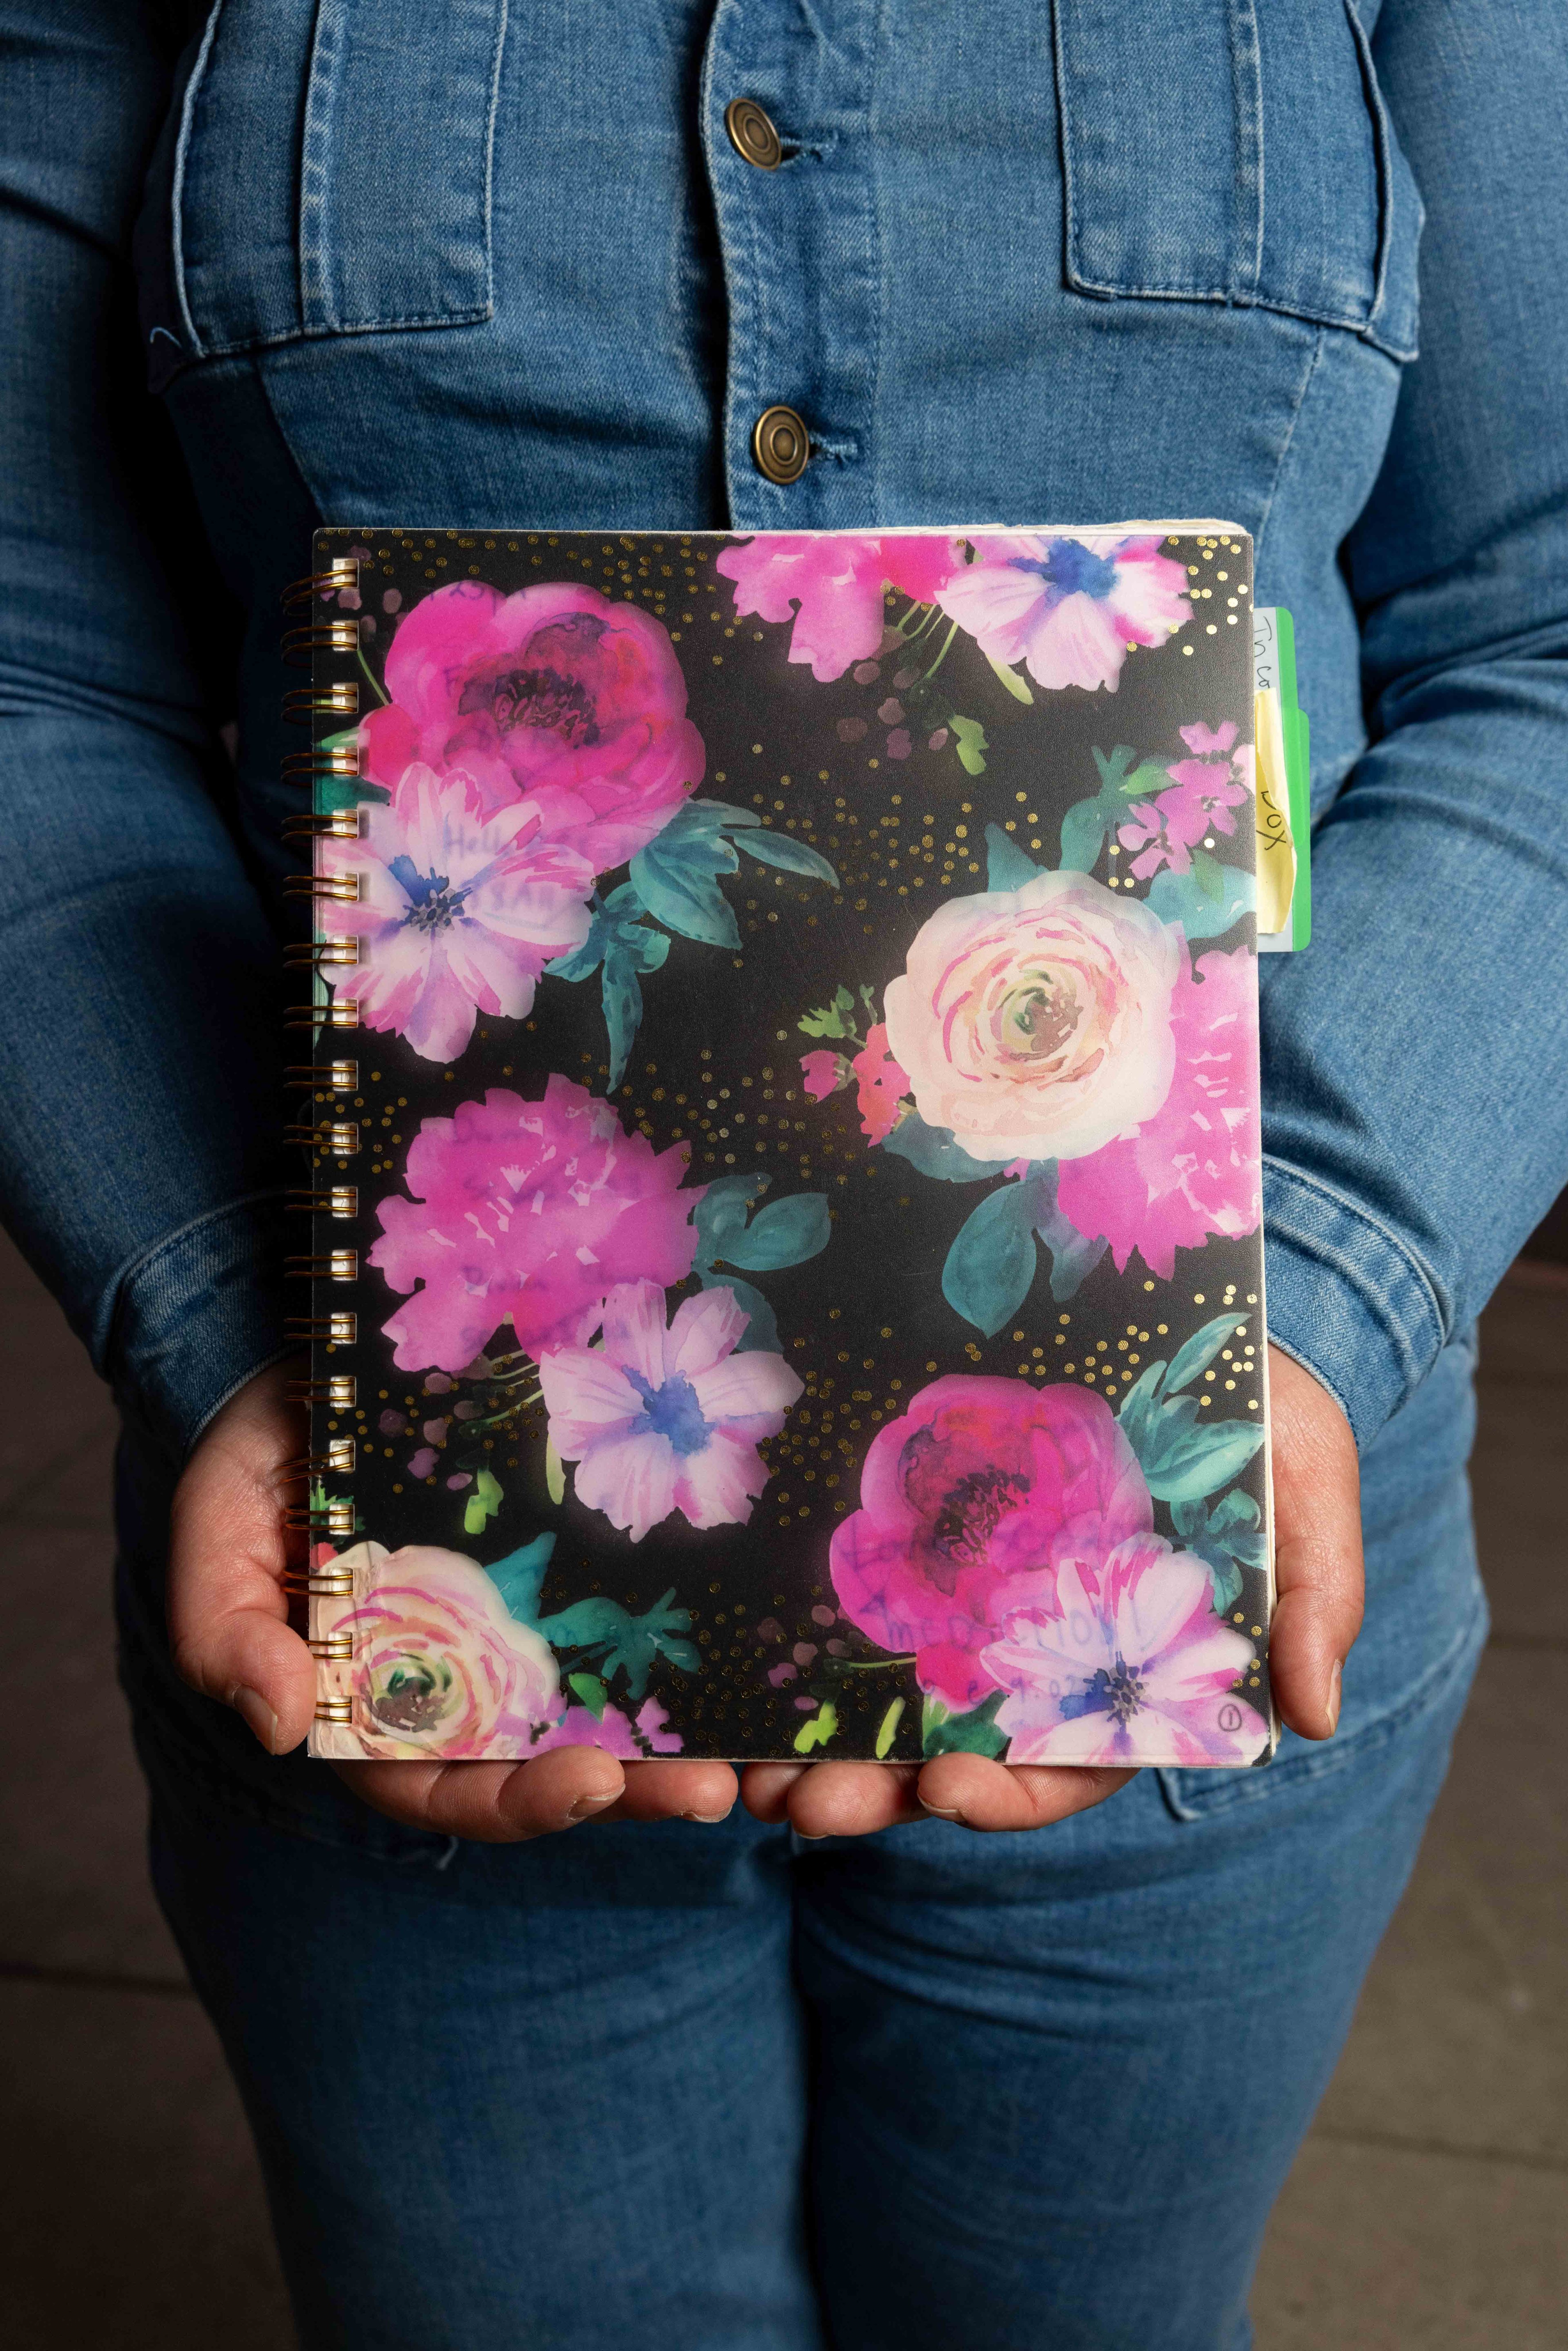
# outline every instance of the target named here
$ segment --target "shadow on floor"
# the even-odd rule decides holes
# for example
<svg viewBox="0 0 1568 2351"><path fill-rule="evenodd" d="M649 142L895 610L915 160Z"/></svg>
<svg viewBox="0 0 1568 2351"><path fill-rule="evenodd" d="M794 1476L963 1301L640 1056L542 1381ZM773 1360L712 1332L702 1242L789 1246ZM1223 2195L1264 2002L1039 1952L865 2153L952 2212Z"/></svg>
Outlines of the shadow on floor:
<svg viewBox="0 0 1568 2351"><path fill-rule="evenodd" d="M9 1593L0 1708L0 2228L7 2338L18 2351L288 2351L293 2340L249 2142L213 2034L192 1997L145 1881L141 1792L112 1669L108 1608L110 1411L51 1302L0 1240L0 1314L13 1392L0 1410L0 1507ZM1486 1315L1475 1500L1495 1631L1419 1867L1373 1970L1346 2053L1273 2220L1253 2304L1261 2351L1561 2351L1568 2297L1568 2242L1563 2224L1568 2166L1568 1962L1560 1931L1568 1771L1559 1729L1568 1697L1568 1565L1552 1472L1568 1430L1568 1273L1521 1265Z"/></svg>

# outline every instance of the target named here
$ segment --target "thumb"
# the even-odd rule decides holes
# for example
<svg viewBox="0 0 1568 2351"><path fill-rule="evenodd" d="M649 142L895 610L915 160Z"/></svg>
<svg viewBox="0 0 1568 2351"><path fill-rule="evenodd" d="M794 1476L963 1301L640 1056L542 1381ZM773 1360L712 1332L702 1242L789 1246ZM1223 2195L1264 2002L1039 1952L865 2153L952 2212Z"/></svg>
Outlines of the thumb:
<svg viewBox="0 0 1568 2351"><path fill-rule="evenodd" d="M284 1578L288 1554L284 1525L285 1464L305 1447L304 1418L284 1400L285 1367L277 1365L253 1381L226 1405L201 1437L177 1489L172 1506L167 1617L175 1668L191 1687L236 1709L268 1752L285 1753L303 1740L313 1718L317 1686L315 1661L306 1642L289 1627Z"/></svg>
<svg viewBox="0 0 1568 2351"><path fill-rule="evenodd" d="M1301 1365L1271 1345L1269 1352L1270 1406L1275 1537L1276 1605L1270 1642L1270 1674L1280 1714L1291 1729L1311 1740L1328 1739L1338 1726L1343 1666L1360 1631L1364 1600L1358 1455L1348 1420L1328 1391Z"/></svg>

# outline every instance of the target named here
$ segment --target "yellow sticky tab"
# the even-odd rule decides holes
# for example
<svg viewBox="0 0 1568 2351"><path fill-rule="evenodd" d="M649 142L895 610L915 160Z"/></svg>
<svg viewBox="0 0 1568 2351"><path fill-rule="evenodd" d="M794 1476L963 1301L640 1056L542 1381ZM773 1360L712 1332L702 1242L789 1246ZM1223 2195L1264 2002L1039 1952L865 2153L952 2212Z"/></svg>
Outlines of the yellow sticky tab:
<svg viewBox="0 0 1568 2351"><path fill-rule="evenodd" d="M1260 935L1282 932L1289 919L1298 871L1291 829L1281 698L1276 688L1256 692L1254 723L1257 851L1257 925Z"/></svg>

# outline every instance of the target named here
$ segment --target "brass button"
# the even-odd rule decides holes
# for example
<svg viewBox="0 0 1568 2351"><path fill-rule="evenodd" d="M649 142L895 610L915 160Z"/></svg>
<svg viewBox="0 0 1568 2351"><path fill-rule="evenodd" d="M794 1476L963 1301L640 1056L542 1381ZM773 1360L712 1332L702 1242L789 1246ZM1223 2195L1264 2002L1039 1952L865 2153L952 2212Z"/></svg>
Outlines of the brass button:
<svg viewBox="0 0 1568 2351"><path fill-rule="evenodd" d="M779 133L766 110L754 99L742 98L732 100L726 109L725 122L729 138L739 155L757 168L768 171L777 170L782 160L782 148Z"/></svg>
<svg viewBox="0 0 1568 2351"><path fill-rule="evenodd" d="M752 439L753 456L760 472L772 482L786 486L798 480L806 469L810 454L808 431L800 416L788 406L775 405L765 411L755 424Z"/></svg>

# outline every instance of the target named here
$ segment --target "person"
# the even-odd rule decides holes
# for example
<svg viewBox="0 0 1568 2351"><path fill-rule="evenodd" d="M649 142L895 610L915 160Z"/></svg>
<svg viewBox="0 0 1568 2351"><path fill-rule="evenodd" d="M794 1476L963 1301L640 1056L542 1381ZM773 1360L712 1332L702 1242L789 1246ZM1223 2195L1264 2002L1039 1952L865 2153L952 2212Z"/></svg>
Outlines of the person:
<svg viewBox="0 0 1568 2351"><path fill-rule="evenodd" d="M1563 774L1568 734L1568 167L1552 130L1568 105L1568 29L1547 0L1454 18L1447 0L1063 0L935 11L913 0L601 0L527 10L502 0L12 1L4 16L4 227L12 303L3 513L5 861L0 865L0 1199L120 1404L118 1609L162 1900L246 2100L305 2344L601 2346L676 2337L697 2351L873 2351L921 2332L957 2345L1238 2351L1262 2226L1335 2060L1365 1968L1410 1869L1485 1631L1465 1489L1477 1313L1568 1169ZM309 1763L310 1660L284 1615L278 1466L299 1444L282 1397L278 1100L279 596L326 522L762 529L1214 514L1254 533L1259 598L1293 609L1314 746L1314 943L1263 979L1265 1197L1281 1599L1273 1655L1287 1737L1265 1771L1071 1773L946 1755L915 1774L868 1763L748 1769L567 1750L517 1767ZM810 461L787 484L758 470L752 426L775 403L805 420Z"/></svg>

